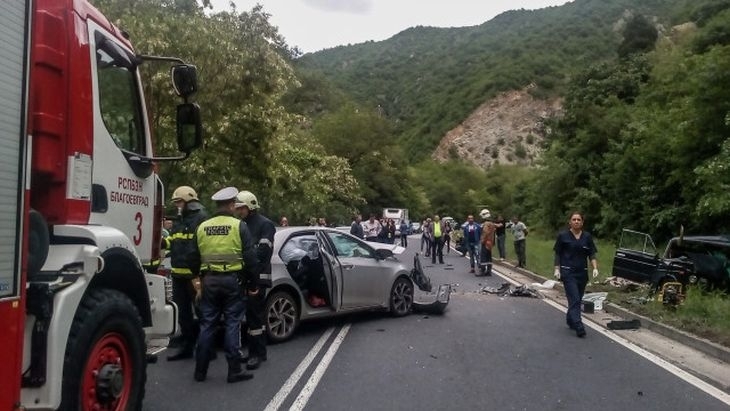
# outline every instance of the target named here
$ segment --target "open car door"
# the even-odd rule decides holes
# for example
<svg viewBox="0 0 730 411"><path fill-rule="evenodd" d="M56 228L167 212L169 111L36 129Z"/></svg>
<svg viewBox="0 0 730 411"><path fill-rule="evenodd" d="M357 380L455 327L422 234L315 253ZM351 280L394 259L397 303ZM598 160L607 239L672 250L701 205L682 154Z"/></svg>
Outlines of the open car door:
<svg viewBox="0 0 730 411"><path fill-rule="evenodd" d="M620 242L614 257L612 274L617 277L624 278L635 282L644 283L652 282L659 266L660 260L652 238L647 234L623 228Z"/></svg>
<svg viewBox="0 0 730 411"><path fill-rule="evenodd" d="M430 279L425 275L418 253L414 257L414 266L410 273L411 278L416 286L414 293L413 309L417 311L439 314L444 312L450 300L451 287L449 283L440 285L434 289Z"/></svg>

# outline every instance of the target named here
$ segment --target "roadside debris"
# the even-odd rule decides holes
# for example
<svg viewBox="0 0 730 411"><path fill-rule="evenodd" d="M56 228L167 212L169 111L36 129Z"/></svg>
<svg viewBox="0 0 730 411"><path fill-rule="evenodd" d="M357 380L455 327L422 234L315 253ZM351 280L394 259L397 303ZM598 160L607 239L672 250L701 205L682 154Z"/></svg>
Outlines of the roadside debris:
<svg viewBox="0 0 730 411"><path fill-rule="evenodd" d="M480 293L487 294L495 294L503 297L506 296L517 296L524 297L539 298L541 299L545 297L538 291L531 288L527 285L513 286L509 283L503 283L499 288L489 287L483 287L480 291Z"/></svg>
<svg viewBox="0 0 730 411"><path fill-rule="evenodd" d="M555 280L546 280L545 282L541 283L534 283L530 284L530 287L534 289L553 289L554 287L557 283Z"/></svg>
<svg viewBox="0 0 730 411"><path fill-rule="evenodd" d="M625 330L636 329L640 328L641 324L637 318L633 320L614 320L607 323L607 328L613 330Z"/></svg>
<svg viewBox="0 0 730 411"><path fill-rule="evenodd" d="M618 288L623 288L629 291L635 291L642 288L648 288L649 286L645 284L634 282L620 277L612 276L603 281L602 284L612 286Z"/></svg>
<svg viewBox="0 0 730 411"><path fill-rule="evenodd" d="M603 310L603 306L608 294L607 292L596 292L594 293L590 293L584 294L582 301L584 304L588 303L592 304L594 310L599 311Z"/></svg>

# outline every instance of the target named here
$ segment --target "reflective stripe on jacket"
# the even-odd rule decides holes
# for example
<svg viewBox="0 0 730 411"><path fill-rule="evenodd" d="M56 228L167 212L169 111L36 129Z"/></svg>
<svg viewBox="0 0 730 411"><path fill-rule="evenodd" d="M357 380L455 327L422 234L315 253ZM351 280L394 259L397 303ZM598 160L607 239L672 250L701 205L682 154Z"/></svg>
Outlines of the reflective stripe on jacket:
<svg viewBox="0 0 730 411"><path fill-rule="evenodd" d="M225 215L219 215L205 221L198 226L197 233L197 243L200 253L201 271L224 272L231 272L242 271L244 264L242 260L242 250L243 246L239 229L241 221L233 216Z"/></svg>

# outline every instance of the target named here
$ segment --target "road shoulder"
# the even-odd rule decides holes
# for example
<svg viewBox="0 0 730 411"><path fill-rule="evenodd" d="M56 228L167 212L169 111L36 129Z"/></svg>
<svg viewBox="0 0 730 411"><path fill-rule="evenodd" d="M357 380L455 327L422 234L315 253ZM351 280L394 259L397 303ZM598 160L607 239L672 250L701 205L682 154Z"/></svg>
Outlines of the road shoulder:
<svg viewBox="0 0 730 411"><path fill-rule="evenodd" d="M730 373L726 370L730 369L730 352L727 348L687 333L659 323L642 316L637 315L614 304L609 303L604 305L606 311L598 311L592 314L582 314L585 318L607 330L675 365L683 370L730 394ZM509 264L500 263L495 265L497 273L521 284L543 283L546 279L528 271L514 267ZM607 325L610 321L619 320L632 320L637 318L641 323L641 327L636 330L608 330ZM568 305L562 289L559 284L553 289L539 291L546 297L564 307Z"/></svg>

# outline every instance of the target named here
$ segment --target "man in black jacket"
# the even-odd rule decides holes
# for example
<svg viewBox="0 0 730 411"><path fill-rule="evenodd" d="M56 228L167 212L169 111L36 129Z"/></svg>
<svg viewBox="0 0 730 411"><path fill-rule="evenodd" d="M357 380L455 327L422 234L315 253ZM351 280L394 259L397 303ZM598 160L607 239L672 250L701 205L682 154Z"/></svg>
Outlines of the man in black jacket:
<svg viewBox="0 0 730 411"><path fill-rule="evenodd" d="M193 276L187 261L187 256L192 252L194 245L193 237L199 224L208 218L206 210L199 201L196 191L188 186L180 186L173 192L172 200L178 211L177 219L175 220L168 236L162 239L162 248L169 251L173 291L173 300L178 307L179 321L181 332L181 347L178 352L167 357L168 361L176 361L193 357L199 330L193 315L193 305L196 293L193 283Z"/></svg>
<svg viewBox="0 0 730 411"><path fill-rule="evenodd" d="M265 289L271 286L271 258L273 251L273 243L276 230L273 221L258 213L260 206L255 195L248 191L242 191L237 194L235 206L238 214L246 223L252 235L258 261L258 277L255 282L246 285L246 323L247 327L246 340L248 348L248 357L246 361L246 369L253 370L259 368L261 362L267 359L266 341L265 306Z"/></svg>
<svg viewBox="0 0 730 411"><path fill-rule="evenodd" d="M364 231L362 225L362 218L361 214L357 214L353 219L350 230L350 234L360 239L364 239L365 238Z"/></svg>

